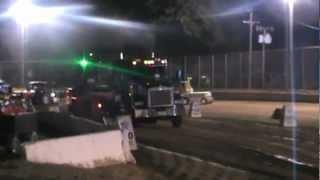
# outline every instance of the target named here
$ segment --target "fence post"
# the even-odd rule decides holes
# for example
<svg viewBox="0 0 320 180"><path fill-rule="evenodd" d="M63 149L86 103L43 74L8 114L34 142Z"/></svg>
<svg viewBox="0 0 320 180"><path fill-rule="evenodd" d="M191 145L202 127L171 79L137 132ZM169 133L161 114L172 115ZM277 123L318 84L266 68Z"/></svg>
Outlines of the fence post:
<svg viewBox="0 0 320 180"><path fill-rule="evenodd" d="M284 53L285 53L284 66L284 73L285 89L288 90L289 88L289 81L290 83L289 77L289 73L288 75L289 71L288 68L289 64L288 51L289 50L285 50Z"/></svg>
<svg viewBox="0 0 320 180"><path fill-rule="evenodd" d="M243 79L242 72L242 54L240 51L240 55L239 53L240 57L239 58L240 63L239 66L239 74L240 84L240 88L243 88L243 84L242 83Z"/></svg>
<svg viewBox="0 0 320 180"><path fill-rule="evenodd" d="M265 87L265 71L266 57L265 45L266 46L265 44L261 45L263 46L262 57L262 89L266 88Z"/></svg>
<svg viewBox="0 0 320 180"><path fill-rule="evenodd" d="M318 87L315 88L318 90L318 96L319 100L318 98L319 101L318 101L320 104L320 48L318 48L318 77L317 75L318 79ZM320 32L319 34L319 40L320 38ZM319 20L319 24L320 26L320 22Z"/></svg>
<svg viewBox="0 0 320 180"><path fill-rule="evenodd" d="M305 63L304 65L305 61L304 49L302 49L301 60L301 75L302 85L302 89L306 89L305 78Z"/></svg>
<svg viewBox="0 0 320 180"><path fill-rule="evenodd" d="M172 67L171 60L168 59L167 69L168 71L168 76L171 77L172 71ZM122 73L121 72L121 74L122 74Z"/></svg>
<svg viewBox="0 0 320 180"><path fill-rule="evenodd" d="M200 84L201 76L200 78L201 74L201 67L200 60L201 62L201 58L199 55L198 60L198 89L202 88L199 86L201 86Z"/></svg>
<svg viewBox="0 0 320 180"><path fill-rule="evenodd" d="M214 82L214 73L215 61L214 63L215 59L214 55L212 55L211 58L211 89L213 89L215 85Z"/></svg>
<svg viewBox="0 0 320 180"><path fill-rule="evenodd" d="M225 88L228 88L228 64L227 59L228 61L228 56L229 55L225 54Z"/></svg>
<svg viewBox="0 0 320 180"><path fill-rule="evenodd" d="M184 56L184 79L187 80L187 56Z"/></svg>
<svg viewBox="0 0 320 180"><path fill-rule="evenodd" d="M4 66L1 62L0 65L1 63L0 68L0 79L4 78L2 76L2 72L3 70L2 69Z"/></svg>

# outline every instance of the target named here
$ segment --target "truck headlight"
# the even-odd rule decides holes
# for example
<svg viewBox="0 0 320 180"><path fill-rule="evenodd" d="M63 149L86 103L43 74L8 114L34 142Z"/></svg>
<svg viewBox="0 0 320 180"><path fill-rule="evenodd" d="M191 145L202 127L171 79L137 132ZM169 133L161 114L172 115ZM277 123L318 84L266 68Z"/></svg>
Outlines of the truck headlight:
<svg viewBox="0 0 320 180"><path fill-rule="evenodd" d="M53 91L50 95L53 99L56 95Z"/></svg>
<svg viewBox="0 0 320 180"><path fill-rule="evenodd" d="M99 109L102 109L103 106L102 103L98 103L97 106Z"/></svg>

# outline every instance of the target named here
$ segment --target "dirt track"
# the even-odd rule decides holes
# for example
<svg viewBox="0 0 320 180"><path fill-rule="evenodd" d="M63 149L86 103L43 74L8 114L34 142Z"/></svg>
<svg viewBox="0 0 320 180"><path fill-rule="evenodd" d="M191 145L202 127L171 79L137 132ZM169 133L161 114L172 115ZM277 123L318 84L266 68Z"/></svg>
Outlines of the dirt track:
<svg viewBox="0 0 320 180"><path fill-rule="evenodd" d="M167 178L159 173L147 167L143 167L135 165L130 164L124 165L117 165L109 167L105 167L92 169L83 169L66 166L58 165L43 165L30 163L25 161L20 158L8 158L7 156L3 157L2 151L0 151L0 180L148 180L152 179L157 180L167 180Z"/></svg>
<svg viewBox="0 0 320 180"><path fill-rule="evenodd" d="M185 124L183 128L179 129L172 129L165 122L157 126L148 126L137 130L138 140L142 143L165 149L198 157L207 160L220 163L229 166L271 177L275 177L281 179L289 178L292 174L291 163L274 157L273 155L277 155L283 157L292 157L292 146L291 131L288 129L284 129L277 126L270 126L263 124L257 124L243 123L237 124L231 121L217 121L210 120L201 122L190 121ZM317 146L317 133L316 129L304 129L297 132L299 133L297 142L298 158L301 162L317 166L318 149ZM298 174L301 179L315 179L317 172L317 168L306 168L303 166L298 166Z"/></svg>
<svg viewBox="0 0 320 180"><path fill-rule="evenodd" d="M138 142L160 148L200 158L209 162L195 162L195 161L151 151L141 148L135 155L137 159L138 165L124 165L88 170L84 170L65 166L45 165L35 165L20 159L9 159L0 155L0 179L11 180L52 179L84 179L92 180L99 179L143 179L175 179L179 180L192 179L214 179L239 180L254 179L258 180L279 179L292 179L292 163L281 158L292 158L293 143L292 132L291 128L283 128L279 126L279 121L271 120L270 116L275 107L281 107L282 103L222 101L202 107L204 118L200 119L190 119L185 122L182 128L178 129L172 128L169 122L160 122L156 125L143 125L136 130ZM299 163L305 163L305 165L296 164L297 172L299 179L308 180L318 179L318 139L317 108L315 104L298 104L299 118L299 128L297 128L297 158ZM209 166L210 162L219 163L219 166Z"/></svg>
<svg viewBox="0 0 320 180"><path fill-rule="evenodd" d="M200 119L188 120L181 129L172 129L167 122L162 122L157 125L145 126L137 129L138 140L145 144L185 154L195 156L207 160L219 163L272 178L285 179L290 179L293 173L292 168L292 163L284 159L292 158L293 147L292 129L280 127L279 122L269 119L275 107L281 107L282 103L234 102L219 102L206 106L202 107L204 118ZM318 153L318 130L316 121L317 111L316 105L310 104L299 104L298 109L300 126L297 130L296 146L298 163L304 163L314 167L313 168L305 165L300 166L296 164L300 179L317 179Z"/></svg>
<svg viewBox="0 0 320 180"><path fill-rule="evenodd" d="M276 108L280 108L284 105L288 104L288 102L272 102L250 101L217 101L209 105L206 105L201 107L204 118L205 117L213 119L229 119L255 121L260 121L277 124L278 122L271 119L273 112ZM308 126L319 127L318 121L319 115L319 108L317 104L309 103L296 103L297 110L298 122L300 126Z"/></svg>

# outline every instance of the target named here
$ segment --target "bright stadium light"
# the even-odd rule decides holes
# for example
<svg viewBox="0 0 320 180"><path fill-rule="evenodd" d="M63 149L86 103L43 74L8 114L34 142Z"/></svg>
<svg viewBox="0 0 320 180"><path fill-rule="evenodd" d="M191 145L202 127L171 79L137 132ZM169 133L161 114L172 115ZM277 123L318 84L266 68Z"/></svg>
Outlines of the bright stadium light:
<svg viewBox="0 0 320 180"><path fill-rule="evenodd" d="M33 0L18 0L11 6L5 14L6 16L14 19L17 23L23 27L29 26L29 25L33 24L37 24L52 23L58 16L63 14L64 9L62 8L53 8L43 7L36 5L31 1Z"/></svg>
<svg viewBox="0 0 320 180"><path fill-rule="evenodd" d="M22 38L21 44L22 48L21 57L21 85L25 84L24 72L25 68L24 66L25 62L25 55L24 57L26 44L25 38L28 33L29 26L39 24L45 24L56 25L56 23L60 23L59 18L68 14L76 14L83 11L91 9L92 6L86 5L80 5L58 6L42 6L35 4L33 0L17 0L5 11L0 14L0 20L6 20L11 19L15 21L20 28L21 32L21 40Z"/></svg>
<svg viewBox="0 0 320 180"><path fill-rule="evenodd" d="M41 6L34 3L33 0L17 0L15 3L10 6L8 10L0 15L1 18L9 18L13 19L22 27L26 27L33 24L51 24L55 22L60 16L63 16L68 14L72 14L83 11L88 10L92 7L88 5L79 5L59 6L55 6L51 7L45 6Z"/></svg>
<svg viewBox="0 0 320 180"><path fill-rule="evenodd" d="M285 3L289 5L294 5L296 2L296 0L284 0L284 4Z"/></svg>

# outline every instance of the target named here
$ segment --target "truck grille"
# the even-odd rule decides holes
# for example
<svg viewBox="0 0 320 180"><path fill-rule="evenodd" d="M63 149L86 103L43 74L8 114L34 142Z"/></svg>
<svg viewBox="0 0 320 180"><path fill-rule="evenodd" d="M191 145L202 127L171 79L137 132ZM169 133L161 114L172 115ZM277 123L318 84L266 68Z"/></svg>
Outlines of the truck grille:
<svg viewBox="0 0 320 180"><path fill-rule="evenodd" d="M153 88L149 89L149 107L160 107L169 106L173 105L173 89L171 88Z"/></svg>

